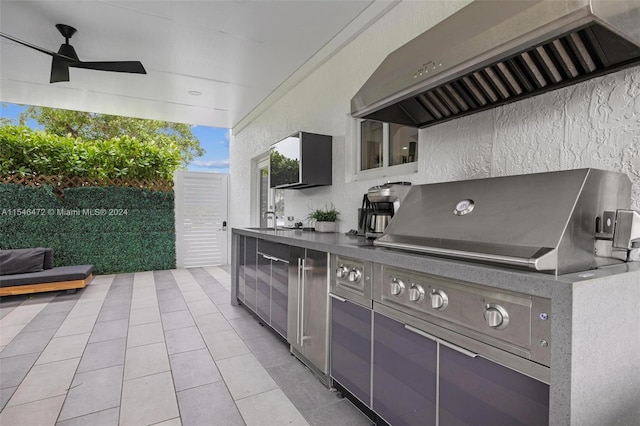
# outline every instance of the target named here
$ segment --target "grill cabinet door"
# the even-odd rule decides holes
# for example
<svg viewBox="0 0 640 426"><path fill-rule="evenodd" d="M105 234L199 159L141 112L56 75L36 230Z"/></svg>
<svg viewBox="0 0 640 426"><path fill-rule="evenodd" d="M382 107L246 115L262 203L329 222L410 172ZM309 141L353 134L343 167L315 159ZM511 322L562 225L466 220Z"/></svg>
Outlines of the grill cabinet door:
<svg viewBox="0 0 640 426"><path fill-rule="evenodd" d="M375 312L374 317L373 410L393 426L413 425L418 426L436 425L436 395L437 343L406 329L404 324Z"/></svg>
<svg viewBox="0 0 640 426"><path fill-rule="evenodd" d="M549 413L549 386L529 377L480 357L473 358L444 346L440 345L440 404L439 417L441 426L476 425L548 425Z"/></svg>
<svg viewBox="0 0 640 426"><path fill-rule="evenodd" d="M371 374L371 329L372 323L371 310L349 301L342 301L331 297L331 376L362 402L369 407L371 406L370 396Z"/></svg>

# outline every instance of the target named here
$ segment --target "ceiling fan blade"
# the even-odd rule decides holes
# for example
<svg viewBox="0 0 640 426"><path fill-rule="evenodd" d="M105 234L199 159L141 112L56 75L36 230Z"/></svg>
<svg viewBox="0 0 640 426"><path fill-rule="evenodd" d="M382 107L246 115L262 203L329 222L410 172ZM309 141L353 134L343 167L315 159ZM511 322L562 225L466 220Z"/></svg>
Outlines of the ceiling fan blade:
<svg viewBox="0 0 640 426"><path fill-rule="evenodd" d="M21 40L7 34L3 33L0 32L0 36L8 39L25 46L36 50L49 55L54 56L58 53L43 48L35 45L31 43Z"/></svg>
<svg viewBox="0 0 640 426"><path fill-rule="evenodd" d="M69 63L68 66L78 68L97 70L115 72L131 73L146 74L146 71L140 61L118 61L96 62L85 62L79 61L77 62Z"/></svg>
<svg viewBox="0 0 640 426"><path fill-rule="evenodd" d="M0 32L0 36L8 39L20 44L51 56L60 58L61 59L69 61L75 61L76 59L64 55L38 46L33 44L16 38L7 34Z"/></svg>
<svg viewBox="0 0 640 426"><path fill-rule="evenodd" d="M65 60L61 59L56 56L53 56L52 63L50 78L50 83L63 82L69 81L69 62Z"/></svg>

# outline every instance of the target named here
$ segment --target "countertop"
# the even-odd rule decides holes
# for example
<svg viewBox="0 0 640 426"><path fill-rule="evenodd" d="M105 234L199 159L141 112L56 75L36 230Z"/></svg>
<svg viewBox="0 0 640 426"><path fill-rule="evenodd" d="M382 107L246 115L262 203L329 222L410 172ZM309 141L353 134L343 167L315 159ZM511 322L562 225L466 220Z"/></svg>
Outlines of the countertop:
<svg viewBox="0 0 640 426"><path fill-rule="evenodd" d="M323 233L293 229L273 230L269 229L233 228L233 232L237 234L330 253L394 266L478 284L544 297L553 298L559 292L566 294L574 285L615 275L640 272L640 262L623 263L582 272L563 275L556 275L450 259L429 255L374 246L372 241L359 236L348 235L343 233Z"/></svg>

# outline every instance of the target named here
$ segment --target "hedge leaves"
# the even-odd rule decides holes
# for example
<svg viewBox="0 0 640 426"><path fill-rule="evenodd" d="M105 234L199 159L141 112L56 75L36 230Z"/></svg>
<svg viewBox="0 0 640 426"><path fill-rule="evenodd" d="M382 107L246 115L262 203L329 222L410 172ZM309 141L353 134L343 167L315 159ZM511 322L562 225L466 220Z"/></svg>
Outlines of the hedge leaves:
<svg viewBox="0 0 640 426"><path fill-rule="evenodd" d="M123 136L106 140L95 140L89 141L68 136L60 136L20 126L7 125L0 127L0 175L4 175L18 173L22 174L55 175L101 178L126 177L134 179L157 179L172 180L174 171L181 165L181 152L175 144L169 144L162 147L148 141L141 141L128 136Z"/></svg>
<svg viewBox="0 0 640 426"><path fill-rule="evenodd" d="M12 184L0 184L0 249L50 247L54 249L55 266L86 264L95 264L97 274L103 274L170 269L175 268L174 194L170 192L149 191L135 188L93 187L68 188L64 190L64 201L55 196L51 186L37 188Z"/></svg>

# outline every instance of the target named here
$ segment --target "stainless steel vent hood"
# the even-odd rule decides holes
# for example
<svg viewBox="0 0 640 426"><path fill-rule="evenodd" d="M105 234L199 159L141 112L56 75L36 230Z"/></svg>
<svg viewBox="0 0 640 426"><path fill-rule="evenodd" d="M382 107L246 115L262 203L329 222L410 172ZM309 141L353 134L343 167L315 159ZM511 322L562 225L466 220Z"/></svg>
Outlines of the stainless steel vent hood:
<svg viewBox="0 0 640 426"><path fill-rule="evenodd" d="M389 55L378 68L351 101L351 112L354 117L425 127L501 105L611 72L640 62L640 0L536 0L530 1L476 0Z"/></svg>

